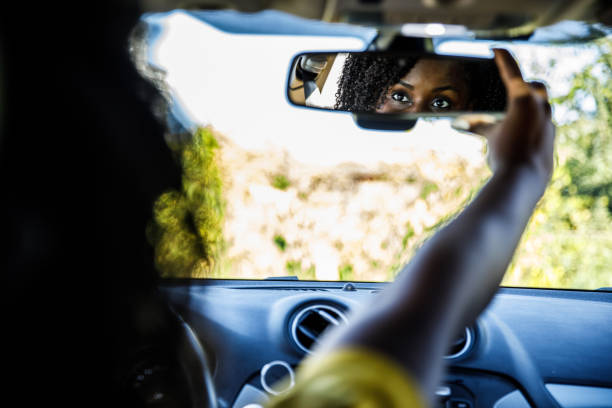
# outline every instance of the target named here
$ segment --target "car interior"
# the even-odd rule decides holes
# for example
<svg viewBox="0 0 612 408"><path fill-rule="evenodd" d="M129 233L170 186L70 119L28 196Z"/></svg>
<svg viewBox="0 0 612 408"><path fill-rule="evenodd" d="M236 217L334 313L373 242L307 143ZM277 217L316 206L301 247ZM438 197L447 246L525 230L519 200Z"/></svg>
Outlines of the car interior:
<svg viewBox="0 0 612 408"><path fill-rule="evenodd" d="M201 0L197 1L145 0L131 2L100 2L73 14L76 5L52 2L39 9L2 14L1 51L0 159L7 244L2 250L7 396L28 405L53 401L110 406L256 408L292 387L301 360L312 354L323 332L351 322L353 314L373 303L418 247L463 206L488 176L481 138L469 133L463 146L412 136L437 132L437 122L460 133L462 121L474 114L490 122L505 117L505 89L491 105L461 101L461 90L451 90L420 108L385 108L410 99L417 82L379 92L370 105L341 105L350 60L412 66L396 77L410 80L422 62L447 66L493 66L491 46L511 48L528 78L544 81L549 89L559 141L550 197L543 200L495 297L479 317L459 332L444 358L448 369L436 390L437 408L516 407L612 408L612 233L611 170L612 142L612 4L604 0L487 1L483 0ZM428 151L435 142L454 154L462 149L477 153L478 158L452 169L464 178L435 170L447 162L424 153L420 167L377 167L374 171L356 163L364 152L376 157L391 142ZM295 132L294 144L281 153L266 147L275 134ZM296 163L316 159L337 163L329 171ZM350 219L328 209L336 205L356 215ZM329 140L346 129L354 139ZM306 146L324 143L332 147L308 152ZM421 181L421 168L440 175ZM263 203L249 216L247 202ZM240 103L248 94L258 107ZM324 222L333 233L316 233ZM486 94L498 78L494 68ZM405 209L408 219L392 215ZM369 236L383 237L370 245ZM482 69L475 80L485 82Z"/></svg>

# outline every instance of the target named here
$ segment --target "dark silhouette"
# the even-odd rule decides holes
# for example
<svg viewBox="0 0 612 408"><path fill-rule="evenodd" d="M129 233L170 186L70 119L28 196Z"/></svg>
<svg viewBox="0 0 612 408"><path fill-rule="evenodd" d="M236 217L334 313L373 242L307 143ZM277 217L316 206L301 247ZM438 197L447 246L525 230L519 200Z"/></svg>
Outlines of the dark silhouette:
<svg viewBox="0 0 612 408"><path fill-rule="evenodd" d="M87 2L4 3L0 15L2 132L0 138L0 173L3 243L0 258L4 352L9 357L3 366L5 399L36 406L58 403L63 406L139 406L154 402L159 406L186 406L201 398L188 389L193 380L184 362L185 353L195 352L186 360L200 362L180 321L157 295L152 249L144 238L154 199L162 192L180 186L180 171L163 139L164 128L151 111L150 103L159 97L155 89L137 73L128 53L128 36L141 14L136 1ZM164 395L150 396L145 388L157 381ZM133 382L143 368L152 376L139 385Z"/></svg>

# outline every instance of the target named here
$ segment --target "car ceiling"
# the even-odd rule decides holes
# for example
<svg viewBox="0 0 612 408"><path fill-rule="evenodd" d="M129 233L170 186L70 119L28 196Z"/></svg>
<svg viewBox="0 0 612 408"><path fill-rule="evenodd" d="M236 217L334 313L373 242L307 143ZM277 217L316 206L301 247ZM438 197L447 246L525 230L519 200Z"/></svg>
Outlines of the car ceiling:
<svg viewBox="0 0 612 408"><path fill-rule="evenodd" d="M189 9L233 9L246 12L253 12L269 9L284 11L302 17L334 22L344 22L367 25L384 26L408 23L438 23L463 25L471 30L480 32L480 36L502 37L523 36L538 27L551 25L563 20L573 20L612 25L612 3L608 0L523 0L501 1L475 0L279 0L140 0L145 11L165 11L178 8Z"/></svg>

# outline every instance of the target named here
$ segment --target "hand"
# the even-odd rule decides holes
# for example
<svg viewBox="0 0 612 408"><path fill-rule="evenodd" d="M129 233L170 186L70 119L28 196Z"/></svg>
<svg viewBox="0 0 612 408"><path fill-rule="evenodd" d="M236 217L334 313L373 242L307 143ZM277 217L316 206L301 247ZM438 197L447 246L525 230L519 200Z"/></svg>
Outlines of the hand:
<svg viewBox="0 0 612 408"><path fill-rule="evenodd" d="M518 65L509 52L503 49L495 49L495 60L506 88L508 96L507 111L505 118L500 123L493 123L488 115L467 115L458 119L463 123L459 127L464 130L480 134L486 137L488 142L488 161L493 172L502 171L524 166L534 170L545 185L549 180L552 172L553 162L554 127L551 121L551 109L548 99L546 88L542 83L536 82L528 83L524 81Z"/></svg>

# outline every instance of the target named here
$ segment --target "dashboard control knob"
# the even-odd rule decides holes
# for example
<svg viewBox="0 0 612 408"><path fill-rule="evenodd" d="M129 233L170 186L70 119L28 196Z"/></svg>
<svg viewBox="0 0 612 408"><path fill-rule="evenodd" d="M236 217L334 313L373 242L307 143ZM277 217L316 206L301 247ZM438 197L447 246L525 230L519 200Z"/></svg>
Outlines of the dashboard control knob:
<svg viewBox="0 0 612 408"><path fill-rule="evenodd" d="M353 283L348 282L343 286L342 290L345 291L356 291L357 289Z"/></svg>
<svg viewBox="0 0 612 408"><path fill-rule="evenodd" d="M295 377L293 369L287 362L280 360L276 360L271 362L270 362L263 366L260 372L260 379L262 387L265 391L273 395L277 395L287 391L295 385Z"/></svg>
<svg viewBox="0 0 612 408"><path fill-rule="evenodd" d="M447 397L451 396L451 391L450 387L446 386L439 386L438 388L437 386L436 393L435 391L436 396L444 398Z"/></svg>
<svg viewBox="0 0 612 408"><path fill-rule="evenodd" d="M449 402L448 400L446 407L449 408L472 408L472 406L468 401L460 400L450 400Z"/></svg>

